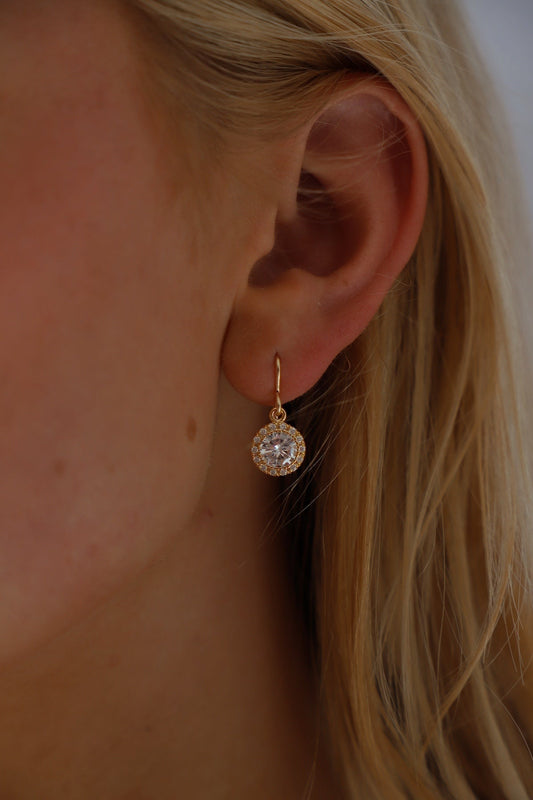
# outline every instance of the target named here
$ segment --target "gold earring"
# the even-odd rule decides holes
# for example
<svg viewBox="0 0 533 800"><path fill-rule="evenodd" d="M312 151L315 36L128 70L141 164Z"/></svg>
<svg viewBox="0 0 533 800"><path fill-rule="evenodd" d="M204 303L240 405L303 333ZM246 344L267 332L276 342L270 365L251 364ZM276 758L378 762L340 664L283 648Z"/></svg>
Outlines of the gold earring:
<svg viewBox="0 0 533 800"><path fill-rule="evenodd" d="M286 413L282 406L280 397L281 375L281 368L280 357L276 353L275 360L275 404L269 414L270 422L258 431L251 446L251 452L253 460L260 470L272 476L282 476L294 472L302 464L306 450L304 439L299 431L286 423Z"/></svg>

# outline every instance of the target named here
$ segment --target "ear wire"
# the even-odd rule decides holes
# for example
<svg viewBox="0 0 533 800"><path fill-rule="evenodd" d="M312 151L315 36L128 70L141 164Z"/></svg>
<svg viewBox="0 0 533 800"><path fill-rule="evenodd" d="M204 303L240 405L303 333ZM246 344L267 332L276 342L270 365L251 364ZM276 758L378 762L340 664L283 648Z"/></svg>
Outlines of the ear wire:
<svg viewBox="0 0 533 800"><path fill-rule="evenodd" d="M272 476L284 476L297 470L303 461L306 450L304 439L299 431L285 422L287 415L281 403L281 359L277 352L274 361L274 389L275 403L269 414L270 423L260 429L254 438L251 448L252 459L259 469Z"/></svg>

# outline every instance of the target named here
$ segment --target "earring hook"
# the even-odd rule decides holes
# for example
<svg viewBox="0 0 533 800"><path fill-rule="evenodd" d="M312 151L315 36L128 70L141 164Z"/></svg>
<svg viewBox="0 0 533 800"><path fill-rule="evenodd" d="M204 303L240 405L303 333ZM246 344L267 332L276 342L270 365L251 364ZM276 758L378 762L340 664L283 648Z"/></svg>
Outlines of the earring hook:
<svg viewBox="0 0 533 800"><path fill-rule="evenodd" d="M281 358L277 352L274 358L274 385L275 403L269 414L270 422L258 431L251 446L251 452L253 460L260 470L270 475L277 476L287 475L295 471L301 464L304 458L306 449L303 437L299 431L285 422L287 415L281 404Z"/></svg>
<svg viewBox="0 0 533 800"><path fill-rule="evenodd" d="M286 419L286 413L281 404L281 362L279 354L277 352L274 359L275 375L275 404L269 414L270 420L273 422L284 422Z"/></svg>
<svg viewBox="0 0 533 800"><path fill-rule="evenodd" d="M282 408L280 392L281 390L281 363L279 354L276 353L275 358L275 404L278 418L280 416L283 409Z"/></svg>

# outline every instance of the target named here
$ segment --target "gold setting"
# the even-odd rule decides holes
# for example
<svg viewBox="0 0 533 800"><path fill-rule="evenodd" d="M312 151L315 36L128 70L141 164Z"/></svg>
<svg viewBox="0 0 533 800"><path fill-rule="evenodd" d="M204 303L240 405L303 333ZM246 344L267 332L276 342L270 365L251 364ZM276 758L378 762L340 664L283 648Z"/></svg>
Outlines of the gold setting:
<svg viewBox="0 0 533 800"><path fill-rule="evenodd" d="M304 439L297 429L284 422L271 422L263 427L254 438L251 450L254 463L264 472L273 476L282 476L287 475L295 471L302 463L304 459L306 450ZM293 440L295 447L295 453L294 457L290 462L279 467L273 466L261 455L261 446L268 436L276 433L282 433L289 437Z"/></svg>
<svg viewBox="0 0 533 800"><path fill-rule="evenodd" d="M280 357L276 353L275 360L275 404L269 414L270 422L260 429L254 438L251 448L251 454L254 462L261 471L272 476L285 476L295 471L303 462L306 451L305 443L302 435L297 429L286 423L286 413L282 406L280 397L281 371ZM282 436L282 442L268 442L269 437L276 436ZM270 453L266 452L270 447Z"/></svg>

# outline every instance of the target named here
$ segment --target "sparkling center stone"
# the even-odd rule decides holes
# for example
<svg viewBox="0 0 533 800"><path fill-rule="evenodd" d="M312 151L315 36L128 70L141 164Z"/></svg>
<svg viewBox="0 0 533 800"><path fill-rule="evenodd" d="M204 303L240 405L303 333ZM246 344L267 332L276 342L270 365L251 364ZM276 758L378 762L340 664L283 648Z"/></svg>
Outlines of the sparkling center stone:
<svg viewBox="0 0 533 800"><path fill-rule="evenodd" d="M274 467L285 467L291 465L295 459L297 454L297 442L293 439L291 435L283 431L276 431L267 435L260 444L259 451L260 455L264 458L268 465Z"/></svg>

